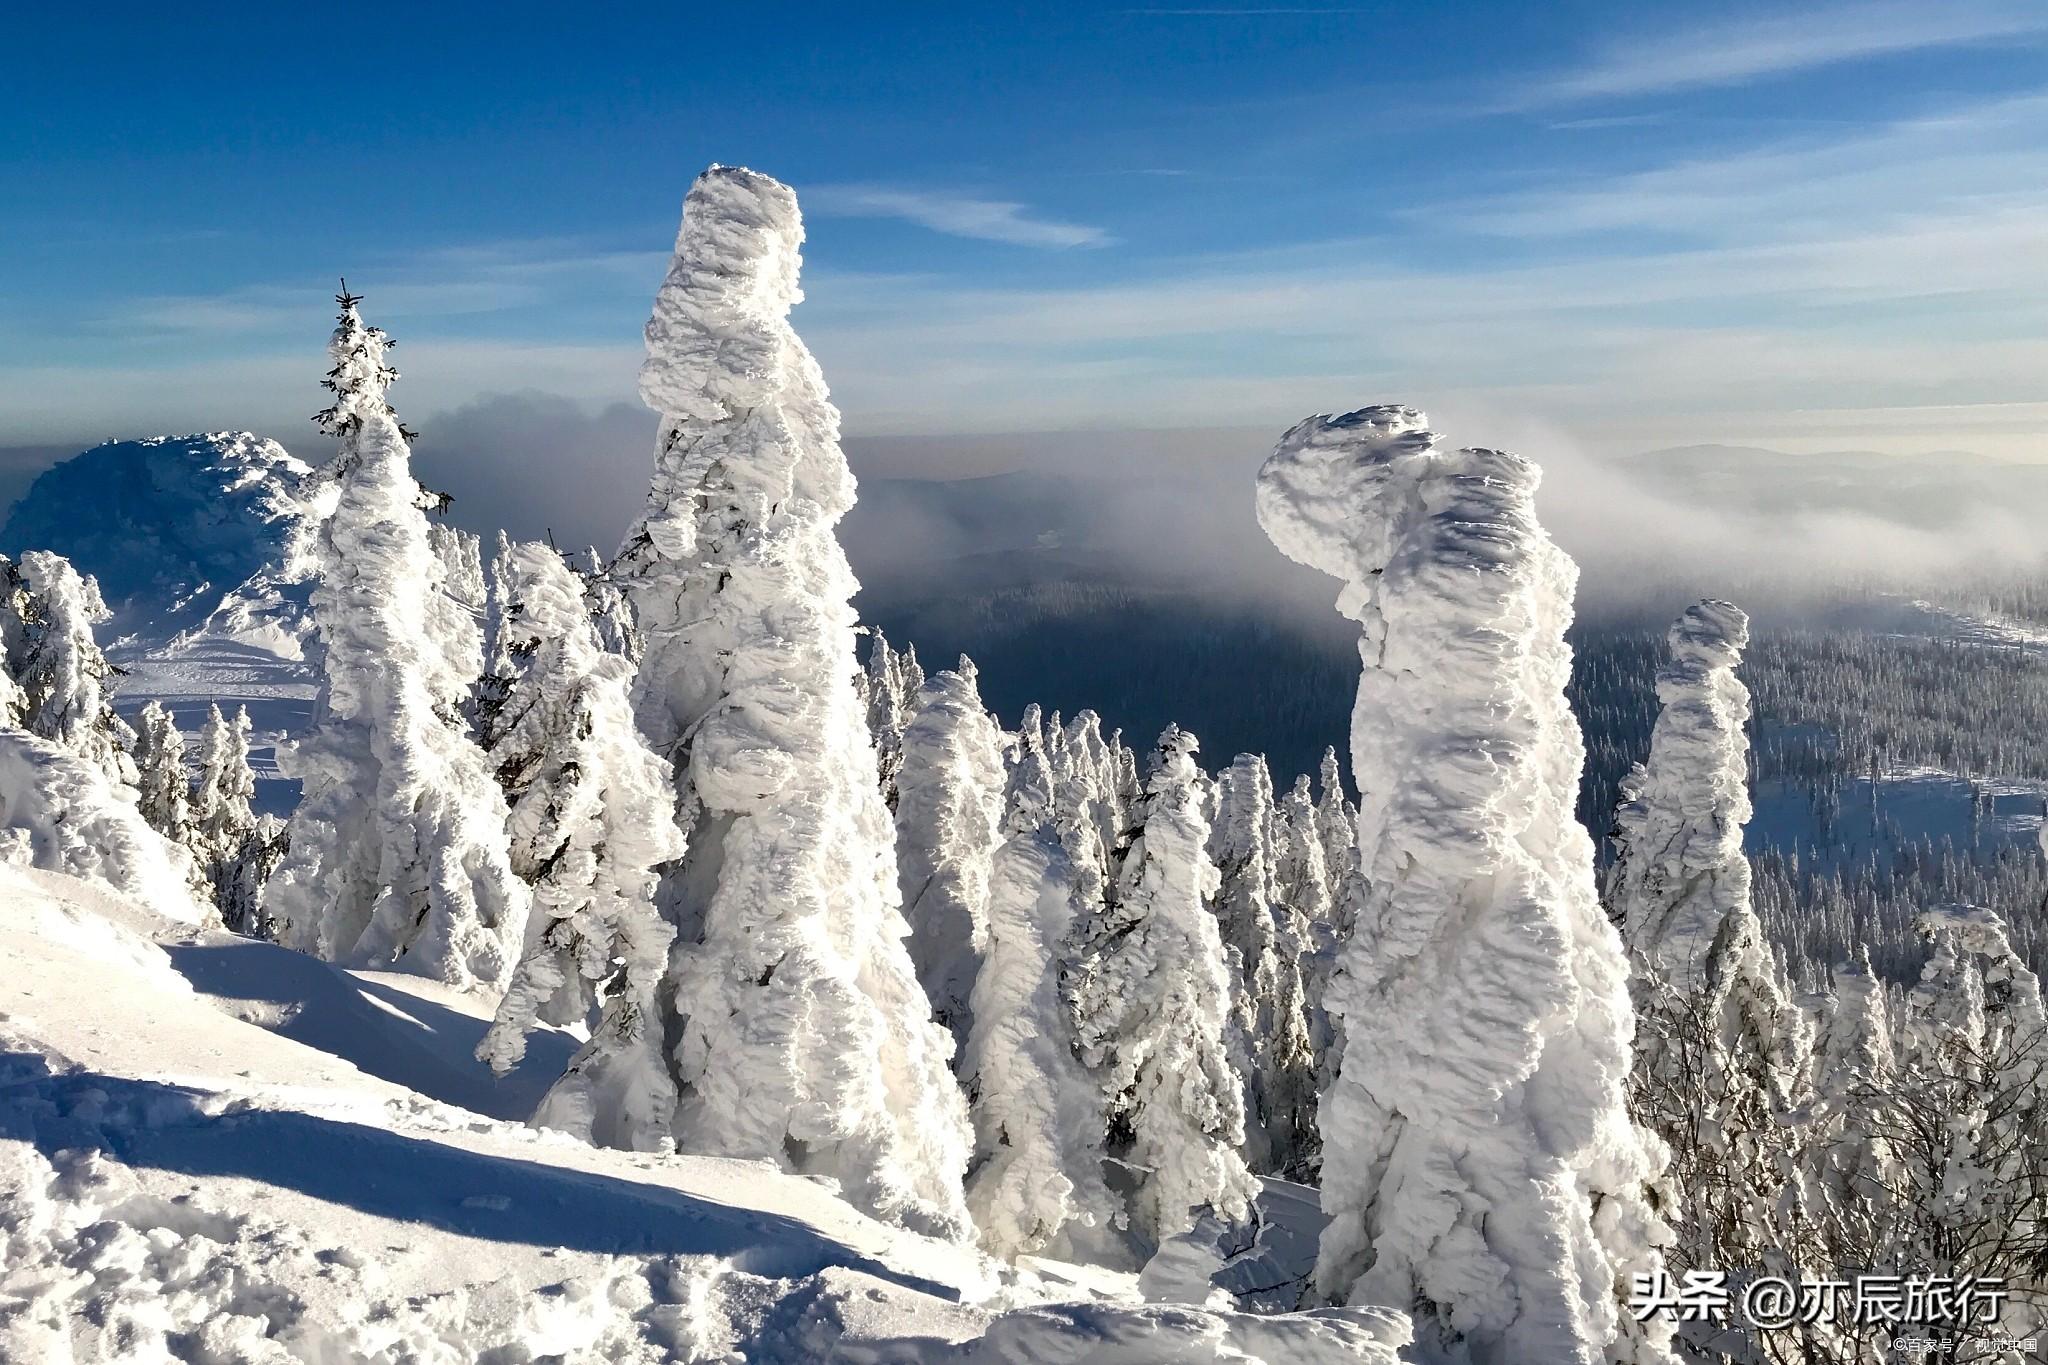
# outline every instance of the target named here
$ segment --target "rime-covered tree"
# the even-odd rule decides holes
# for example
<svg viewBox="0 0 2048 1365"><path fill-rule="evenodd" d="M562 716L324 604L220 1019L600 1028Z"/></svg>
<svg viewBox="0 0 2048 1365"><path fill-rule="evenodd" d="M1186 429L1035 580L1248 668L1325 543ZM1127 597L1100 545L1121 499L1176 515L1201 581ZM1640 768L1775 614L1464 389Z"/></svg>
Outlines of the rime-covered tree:
<svg viewBox="0 0 2048 1365"><path fill-rule="evenodd" d="M964 1100L947 1066L952 1040L934 1020L907 951L889 812L876 785L877 758L854 687L854 580L833 531L855 494L820 370L787 321L798 291L801 220L789 187L743 168L712 167L691 187L673 261L649 322L639 392L661 418L650 498L613 567L632 598L645 643L634 699L640 730L674 766L689 853L665 874L662 897L679 939L665 1004L676 1024L680 1144L697 1151L762 1159L838 1180L851 1202L879 1217L950 1237L969 1235L961 1182L972 1141Z"/></svg>
<svg viewBox="0 0 2048 1365"><path fill-rule="evenodd" d="M936 1019L964 1046L972 1024L970 998L987 948L991 865L1000 837L1004 783L1002 734L980 700L974 664L963 656L956 670L938 672L923 687L911 723L903 733L895 817L899 884L905 918L910 927L909 952Z"/></svg>
<svg viewBox="0 0 2048 1365"><path fill-rule="evenodd" d="M249 760L250 721L245 707L229 722L215 704L210 704L208 717L197 736L198 772L191 799L192 846L212 890L213 900L229 930L257 937L271 937L268 921L262 912L265 884L285 850L284 823L271 815L257 816L252 807L257 782Z"/></svg>
<svg viewBox="0 0 2048 1365"><path fill-rule="evenodd" d="M1302 1174L1310 1146L1314 1104L1313 1051L1304 1010L1299 961L1300 935L1289 911L1279 902L1277 856L1273 841L1278 821L1269 771L1262 755L1240 754L1220 782L1219 811L1210 842L1220 878L1214 905L1222 941L1232 968L1231 1037L1234 1062L1243 1075L1246 1089L1245 1156L1253 1171Z"/></svg>
<svg viewBox="0 0 2048 1365"><path fill-rule="evenodd" d="M557 553L542 543L511 546L504 562L502 644L524 664L502 707L491 761L509 795L512 868L533 887L534 930L478 1055L502 1075L524 1058L526 1036L538 1021L581 1022L601 1010L587 1042L540 1103L533 1120L607 1146L653 1151L671 1137L677 1091L663 1047L662 989L673 932L653 903L661 866L684 855L684 841L675 824L670 769L636 731L631 704L632 665L602 646L585 606L582 581Z"/></svg>
<svg viewBox="0 0 2048 1365"><path fill-rule="evenodd" d="M134 755L139 796L138 810L148 824L166 837L189 848L195 845L185 740L170 712L153 698L140 711Z"/></svg>
<svg viewBox="0 0 2048 1365"><path fill-rule="evenodd" d="M56 743L100 768L117 787L133 787L137 776L130 755L135 733L111 708L106 681L115 671L94 639L94 627L110 618L95 579L81 575L62 555L36 549L22 555L19 566L24 597L16 678L24 698L24 728Z"/></svg>
<svg viewBox="0 0 2048 1365"><path fill-rule="evenodd" d="M29 612L29 598L26 582L19 567L4 554L0 554L0 729L24 725L28 707L27 695L20 676L26 665L26 637Z"/></svg>
<svg viewBox="0 0 2048 1365"><path fill-rule="evenodd" d="M1345 793L1341 766L1336 750L1333 746L1325 749L1319 768L1320 794L1316 803L1315 828L1323 846L1324 862L1333 886L1340 883L1353 861L1356 847L1358 811Z"/></svg>
<svg viewBox="0 0 2048 1365"><path fill-rule="evenodd" d="M1162 734L1139 814L1138 828L1110 903L1078 927L1073 999L1082 1058L1095 1070L1107 1100L1111 1151L1132 1172L1127 1221L1141 1246L1153 1246L1192 1227L1197 1209L1209 1208L1227 1222L1245 1219L1257 1183L1238 1152L1244 1140L1243 1081L1230 1062L1226 1040L1231 985L1214 916L1207 909L1217 890L1218 874L1206 851L1209 831L1201 809L1195 738L1172 726Z"/></svg>
<svg viewBox="0 0 2048 1365"><path fill-rule="evenodd" d="M1352 720L1352 768L1362 787L1357 846L1369 890L1341 952L1328 1003L1346 1022L1340 1073L1322 1102L1324 1231L1316 1280L1326 1300L1411 1309L1422 1345L1490 1361L1669 1360L1668 1322L1637 1326L1620 1303L1632 1273L1654 1271L1662 1229L1645 1191L1658 1174L1654 1143L1631 1123L1623 1101L1632 1023L1625 958L1595 894L1591 841L1571 815L1584 749L1564 696L1575 567L1535 520L1536 467L1501 451L1442 449L1414 409L1382 407L1306 420L1287 433L1258 475L1257 513L1280 551L1343 582L1338 609L1361 624L1363 671Z"/></svg>
<svg viewBox="0 0 2048 1365"><path fill-rule="evenodd" d="M594 547L587 547L581 565L577 566L585 584L585 600L600 643L607 650L637 663L642 646L630 601L614 578Z"/></svg>
<svg viewBox="0 0 2048 1365"><path fill-rule="evenodd" d="M972 1022L959 1068L969 1094L976 1139L966 1196L984 1245L998 1256L1055 1253L1092 1259L1113 1253L1116 1206L1103 1180L1104 1117L1101 1093L1074 1053L1073 1023L1060 994L1061 953L1080 910L1075 874L1057 829L1050 767L1036 732L1026 732L1009 762L1000 847L994 852L988 900L986 956L972 989ZM918 728L932 711L928 704L910 734L905 776L915 761ZM927 695L947 686L943 672L927 685Z"/></svg>
<svg viewBox="0 0 2048 1365"><path fill-rule="evenodd" d="M1303 774L1279 804L1275 887L1284 915L1282 928L1296 935L1295 953L1311 1059L1312 1089L1308 1102L1327 1089L1335 1069L1334 1033L1323 1002L1339 939L1333 890L1316 824L1316 806L1309 778ZM1319 1164L1320 1136L1312 1122L1301 1133L1310 1146L1303 1158Z"/></svg>
<svg viewBox="0 0 2048 1365"><path fill-rule="evenodd" d="M326 653L314 727L300 747L305 792L291 822L289 851L270 878L265 905L288 944L338 962L403 969L483 993L501 991L520 952L530 896L508 863L505 802L460 716L460 701L476 677L455 666L449 637L453 610L419 502L406 439L385 395L397 372L385 362L387 337L361 322L357 297L344 292L330 348L332 405L315 419L339 444L322 480L325 512L311 552L317 576L310 610Z"/></svg>
<svg viewBox="0 0 2048 1365"><path fill-rule="evenodd" d="M1672 1148L1671 1179L1687 1196L1674 1258L1682 1270L1762 1270L1783 1238L1775 1223L1789 1215L1797 1178L1788 1128L1804 1097L1811 1033L1772 957L1750 900L1750 870L1742 835L1750 814L1747 779L1749 696L1735 672L1748 640L1747 616L1731 603L1709 600L1687 609L1668 631L1669 660L1656 679L1661 708L1647 761L1625 781L1606 890L1609 912L1640 965L1633 988L1638 1020L1634 1107L1639 1118Z"/></svg>

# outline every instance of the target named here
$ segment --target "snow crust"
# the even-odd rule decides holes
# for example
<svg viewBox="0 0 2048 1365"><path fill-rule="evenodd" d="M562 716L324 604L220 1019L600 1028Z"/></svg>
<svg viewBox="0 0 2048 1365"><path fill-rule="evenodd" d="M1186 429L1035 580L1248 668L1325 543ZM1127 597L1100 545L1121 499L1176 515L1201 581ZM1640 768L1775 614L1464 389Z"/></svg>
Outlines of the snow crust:
<svg viewBox="0 0 2048 1365"><path fill-rule="evenodd" d="M1590 840L1572 817L1584 746L1563 694L1575 567L1534 518L1535 465L1502 451L1441 449L1414 408L1378 407L1307 419L1285 435L1258 475L1260 523L1283 554L1340 579L1339 610L1360 623L1363 670L1353 718L1351 766L1362 786L1357 843L1367 890L1325 1001L1346 1022L1341 1069L1323 1104L1325 1230L1317 1282L1331 1301L1416 1307L1422 1340L1492 1363L1669 1359L1661 1341L1629 1341L1617 1294L1630 1271L1653 1266L1661 1230L1641 1191L1656 1172L1649 1146L1622 1108L1632 1019L1622 950L1595 897Z"/></svg>

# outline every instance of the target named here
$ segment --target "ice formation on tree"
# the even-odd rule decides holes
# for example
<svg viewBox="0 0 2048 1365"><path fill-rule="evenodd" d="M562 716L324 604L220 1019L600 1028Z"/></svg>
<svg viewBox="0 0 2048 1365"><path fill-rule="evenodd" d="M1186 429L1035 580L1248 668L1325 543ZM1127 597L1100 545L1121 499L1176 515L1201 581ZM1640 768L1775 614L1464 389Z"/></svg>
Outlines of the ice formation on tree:
<svg viewBox="0 0 2048 1365"><path fill-rule="evenodd" d="M1809 1026L1780 975L1751 902L1751 868L1741 845L1751 808L1747 792L1749 694L1735 673L1748 639L1748 617L1732 604L1708 599L1687 609L1667 632L1669 659L1657 676L1660 709L1648 758L1627 777L1615 819L1615 855L1606 886L1608 909L1638 967L1632 986L1638 1019L1636 1064L1644 1097L1637 1112L1673 1149L1673 1174L1689 1198L1680 1238L1683 1269L1748 1267L1773 1240L1780 1194L1794 1178L1781 1125L1803 1098L1810 1044Z"/></svg>
<svg viewBox="0 0 2048 1365"><path fill-rule="evenodd" d="M469 989L501 991L520 950L530 898L508 863L505 802L460 716L460 702L476 675L457 666L459 624L421 511L406 438L385 395L397 372L384 362L388 338L361 321L355 296L345 294L329 351L335 364L326 382L336 400L317 420L340 441L335 459L320 472L324 516L311 551L317 574L310 607L326 652L314 729L300 747L305 793L291 821L289 851L270 878L266 906L290 945L332 960L411 971Z"/></svg>
<svg viewBox="0 0 2048 1365"><path fill-rule="evenodd" d="M99 767L115 785L132 787L137 777L129 752L135 738L131 729L112 710L105 682L114 672L94 638L94 628L110 616L93 577L80 575L68 560L47 550L26 551L18 564L23 593L13 603L21 615L17 628L19 643L12 669L24 700L22 725L32 733L52 741Z"/></svg>
<svg viewBox="0 0 2048 1365"><path fill-rule="evenodd" d="M933 1019L906 947L889 812L876 785L877 760L854 684L854 581L833 530L855 496L820 370L787 321L795 301L802 230L794 193L774 179L740 168L712 167L691 187L673 261L648 323L640 395L662 417L650 498L613 567L632 599L646 644L634 697L641 732L674 764L689 852L664 880L663 897L679 933L670 1004L679 1021L680 1143L696 1151L771 1160L838 1181L854 1204L883 1218L954 1237L969 1233L961 1183L971 1143L965 1103L947 1066L952 1040Z"/></svg>
<svg viewBox="0 0 2048 1365"><path fill-rule="evenodd" d="M1210 1207L1227 1222L1245 1219L1257 1183L1238 1152L1244 1140L1243 1082L1228 1057L1226 1036L1231 987L1215 918L1207 908L1218 888L1218 873L1206 850L1209 831L1202 812L1195 739L1173 725L1162 734L1138 817L1138 828L1110 902L1079 928L1072 994L1082 1056L1097 1072L1109 1107L1113 1151L1131 1170L1130 1222L1140 1241L1150 1247L1193 1226L1196 1208Z"/></svg>
<svg viewBox="0 0 2048 1365"><path fill-rule="evenodd" d="M1281 552L1343 581L1338 610L1360 623L1363 670L1352 722L1352 767L1362 787L1357 846L1368 888L1327 1000L1347 1025L1341 1069L1322 1106L1324 1234L1316 1279L1328 1300L1413 1308L1422 1342L1490 1362L1668 1361L1668 1323L1637 1328L1620 1304L1630 1273L1655 1269L1662 1229L1643 1192L1657 1172L1653 1146L1623 1109L1632 1022L1625 959L1595 895L1590 840L1572 816L1584 746L1563 694L1571 662L1565 639L1577 569L1534 518L1535 465L1501 451L1441 449L1416 410L1381 407L1305 420L1285 435L1258 475L1257 513Z"/></svg>
<svg viewBox="0 0 2048 1365"><path fill-rule="evenodd" d="M1357 811L1345 793L1340 762L1334 747L1327 747L1321 760L1319 770L1320 795L1316 804L1315 827L1322 844L1326 870L1333 886L1341 881L1353 862L1357 832Z"/></svg>
<svg viewBox="0 0 2048 1365"><path fill-rule="evenodd" d="M1051 769L1036 732L1026 732L1009 762L1001 845L994 855L988 900L986 957L972 988L972 1023L958 1069L969 1091L976 1141L967 1184L968 1202L985 1246L998 1255L1076 1253L1101 1244L1090 1233L1107 1230L1117 1212L1103 1181L1104 1111L1095 1082L1074 1055L1073 1024L1060 993L1060 970L1066 939L1080 910L1075 874L1056 827ZM943 673L927 687L928 693L950 675Z"/></svg>
<svg viewBox="0 0 2048 1365"><path fill-rule="evenodd" d="M1275 841L1279 820L1269 771L1262 755L1240 754L1219 782L1219 809L1210 844L1220 878L1214 906L1232 974L1231 1037L1234 1059L1246 1086L1245 1159L1261 1173L1303 1173L1314 1109L1313 1051L1303 1002L1299 952L1302 935L1289 910L1280 902Z"/></svg>
<svg viewBox="0 0 2048 1365"><path fill-rule="evenodd" d="M892 648L881 629L870 630L871 645L865 668L856 674L856 695L865 707L867 722L877 755L878 779L886 801L893 810L898 798L898 775L904 761L904 734L915 715L924 681L924 673L916 658L913 645L900 653Z"/></svg>
<svg viewBox="0 0 2048 1365"><path fill-rule="evenodd" d="M675 824L670 770L636 733L631 704L632 665L602 647L585 606L581 581L556 552L540 542L514 546L503 557L501 643L525 664L503 705L491 762L511 796L511 853L514 870L533 886L534 919L526 948L478 1055L503 1075L524 1057L526 1036L539 1020L577 1024L602 1007L588 1041L541 1102L534 1121L609 1146L652 1151L670 1136L677 1094L664 1051L661 989L673 933L653 903L660 866L683 855L684 840Z"/></svg>
<svg viewBox="0 0 2048 1365"><path fill-rule="evenodd" d="M102 882L132 895L154 913L191 925L207 919L206 908L191 894L196 877L188 851L151 829L137 810L134 789L113 783L103 768L68 748L19 728L0 728L0 860Z"/></svg>
<svg viewBox="0 0 2048 1365"><path fill-rule="evenodd" d="M912 721L902 734L896 819L899 883L911 957L936 1019L964 1046L973 1020L970 999L987 945L991 865L1000 840L1004 785L1002 734L981 702L974 665L963 656L956 670L938 672L921 689Z"/></svg>
<svg viewBox="0 0 2048 1365"><path fill-rule="evenodd" d="M1309 1098L1311 1117L1316 1096L1327 1089L1335 1069L1334 1033L1323 1002L1339 939L1335 895L1316 822L1317 810L1309 778L1302 774L1291 791L1280 802L1277 825L1276 883L1279 900L1297 937L1297 966L1313 1076ZM1318 1160L1320 1136L1311 1121L1302 1134L1312 1148L1303 1154L1307 1160Z"/></svg>
<svg viewBox="0 0 2048 1365"><path fill-rule="evenodd" d="M134 757L137 772L138 810L148 824L173 842L190 847L195 839L185 758L186 743L172 716L156 699L147 702L140 713Z"/></svg>

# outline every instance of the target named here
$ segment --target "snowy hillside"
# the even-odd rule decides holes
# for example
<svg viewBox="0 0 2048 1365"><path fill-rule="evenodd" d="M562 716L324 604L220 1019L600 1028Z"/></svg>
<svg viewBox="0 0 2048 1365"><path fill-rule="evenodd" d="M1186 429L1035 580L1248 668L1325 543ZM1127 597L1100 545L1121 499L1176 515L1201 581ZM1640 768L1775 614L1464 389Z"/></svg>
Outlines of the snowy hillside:
<svg viewBox="0 0 2048 1365"><path fill-rule="evenodd" d="M514 1122L566 1059L575 1039L553 1030L533 1039L524 1068L499 1082L470 1055L488 1021L474 1000L411 976L348 973L280 948L216 932L188 937L138 904L94 884L0 865L0 899L10 919L0 955L0 1359L434 1361L620 1360L1392 1360L1390 1351L1343 1355L1356 1342L1399 1338L1390 1322L1361 1311L1262 1319L1138 1305L1135 1281L1109 1272L1037 1262L1021 1270L863 1218L822 1185L755 1162L611 1152ZM1098 1305L1003 1317L987 1343L947 1348L982 1334L1004 1309L1074 1299ZM1143 1356L1117 1354L1116 1340L1143 1346Z"/></svg>

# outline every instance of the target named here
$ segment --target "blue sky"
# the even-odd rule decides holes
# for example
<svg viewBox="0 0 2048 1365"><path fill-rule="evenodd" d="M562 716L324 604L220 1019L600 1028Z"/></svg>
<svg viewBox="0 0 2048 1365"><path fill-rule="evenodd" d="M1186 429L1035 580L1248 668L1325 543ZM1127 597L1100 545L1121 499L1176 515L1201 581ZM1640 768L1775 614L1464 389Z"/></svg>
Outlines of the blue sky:
<svg viewBox="0 0 2048 1365"><path fill-rule="evenodd" d="M2001 0L1815 5L1467 4L1266 5L1222 2L1120 6L441 6L340 12L315 6L101 7L73 20L44 5L13 19L0 166L0 447L177 428L251 426L296 442L316 401L334 276L343 272L401 344L398 404L417 425L507 392L559 396L592 412L631 399L639 333L689 178L711 160L746 163L794 183L807 209L806 302L796 313L856 434L1282 426L1308 411L1393 399L1428 405L1455 438L1627 450L1697 441L2048 455L2048 5Z"/></svg>

